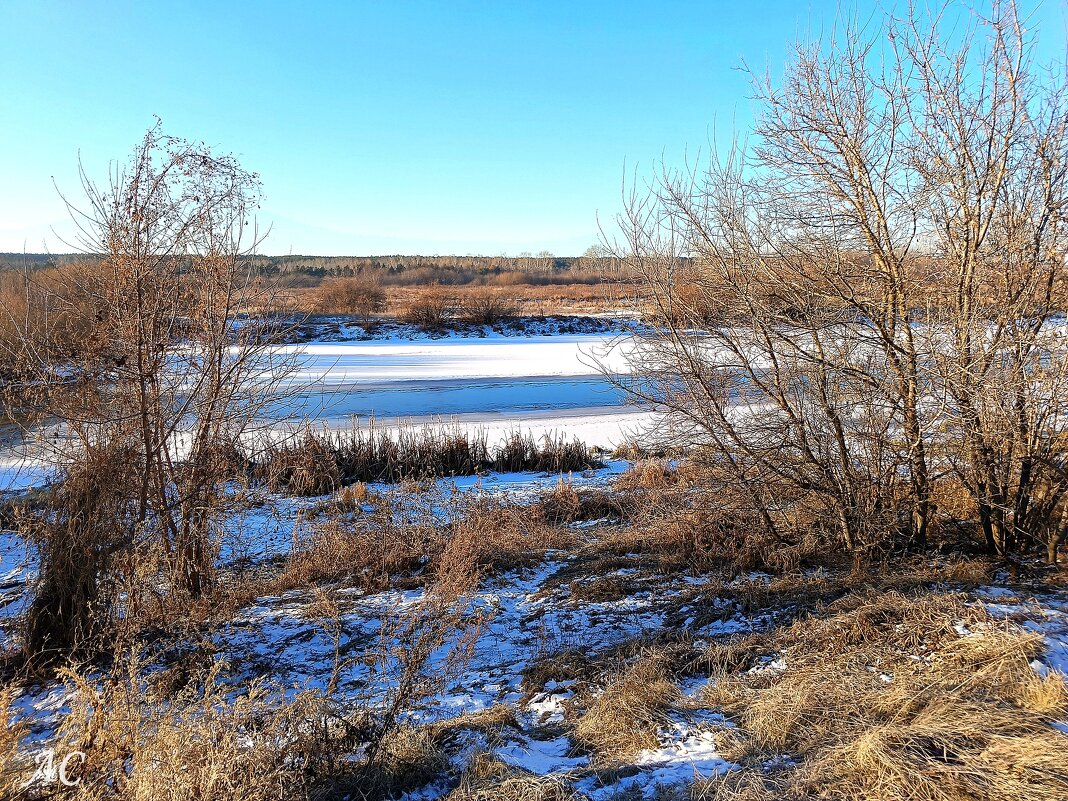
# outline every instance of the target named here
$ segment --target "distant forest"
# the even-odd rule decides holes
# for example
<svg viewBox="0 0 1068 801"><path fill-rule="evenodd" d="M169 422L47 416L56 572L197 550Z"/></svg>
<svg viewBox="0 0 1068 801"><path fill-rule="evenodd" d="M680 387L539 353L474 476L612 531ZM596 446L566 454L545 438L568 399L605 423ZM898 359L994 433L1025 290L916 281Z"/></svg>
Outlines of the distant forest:
<svg viewBox="0 0 1068 801"><path fill-rule="evenodd" d="M257 271L262 275L276 277L284 286L315 286L325 277L368 276L387 286L422 285L436 283L447 285L483 284L500 285L536 284L595 284L604 281L620 281L629 277L620 259L598 255L563 256L541 253L537 255L505 256L313 256L297 255L252 257ZM77 254L26 254L0 253L0 271L15 270L19 271L58 267L91 257Z"/></svg>

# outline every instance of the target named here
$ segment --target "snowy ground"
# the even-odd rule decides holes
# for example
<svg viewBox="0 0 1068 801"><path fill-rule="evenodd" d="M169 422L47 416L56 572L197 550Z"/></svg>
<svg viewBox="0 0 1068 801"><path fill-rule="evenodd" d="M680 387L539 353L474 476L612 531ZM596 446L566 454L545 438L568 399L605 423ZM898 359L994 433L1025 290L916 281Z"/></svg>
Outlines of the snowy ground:
<svg viewBox="0 0 1068 801"><path fill-rule="evenodd" d="M445 685L408 712L412 723L437 723L505 705L517 721L490 739L474 731L463 731L452 773L404 796L410 801L438 799L446 794L469 755L478 750L534 775L554 778L590 799L656 797L660 788L684 785L735 768L717 750L718 739L730 724L700 701L707 678L685 679L655 746L607 772L596 769L569 734L567 706L589 688L572 679L533 679L524 672L538 660L568 651L594 660L622 643L670 634L686 638L698 648L717 637L763 630L782 622L790 609L746 612L727 585L683 573L661 574L638 553L621 554L619 567L590 573L589 552L579 549L549 552L539 564L486 577L466 603L466 618L479 621L469 660ZM261 677L292 692L326 688L337 659L341 660L336 696L342 702L366 708L384 702L394 677L389 668L375 667L372 655L380 652L394 622L423 599L422 589L392 589L376 593L339 585L329 590L340 614L337 619L323 617L318 592L302 589L260 598L208 634L214 656L230 665L229 680L240 685ZM975 591L972 602L1045 636L1049 652L1033 665L1036 671L1068 671L1068 594L991 585ZM263 535L257 559L288 550L295 506L315 501L277 498L242 517L242 525ZM43 738L66 709L63 688L51 684L35 688L19 699L15 707L36 726L36 738ZM547 485L550 478L516 474L499 477L483 491L529 497ZM583 590L594 579L618 582L626 591L612 600L591 600ZM604 520L576 529L592 542L611 521ZM466 492L483 489L476 478L460 487ZM752 573L739 581L760 581L770 577ZM589 481L607 482L609 470ZM445 673L443 652L436 657Z"/></svg>

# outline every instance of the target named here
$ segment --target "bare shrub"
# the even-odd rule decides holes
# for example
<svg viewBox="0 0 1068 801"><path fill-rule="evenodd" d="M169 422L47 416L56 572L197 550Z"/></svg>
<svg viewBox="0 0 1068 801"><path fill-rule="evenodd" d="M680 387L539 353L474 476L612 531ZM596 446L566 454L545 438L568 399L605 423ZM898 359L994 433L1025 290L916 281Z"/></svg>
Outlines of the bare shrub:
<svg viewBox="0 0 1068 801"><path fill-rule="evenodd" d="M482 291L467 293L462 300L460 315L460 319L469 324L477 326L493 326L505 319L516 316L518 312L518 304L506 295L495 292Z"/></svg>
<svg viewBox="0 0 1068 801"><path fill-rule="evenodd" d="M34 600L29 647L55 649L85 642L83 635L44 635L45 630L92 630L109 612L83 597L90 572L117 581L108 571L121 565L123 582L138 574L147 580L146 592L165 596L173 610L208 592L212 586L221 517L227 504L225 484L232 475L233 445L257 416L286 368L285 360L268 351L283 331L272 323L249 316L238 320L238 306L253 305L268 288L255 280L245 226L258 197L259 181L232 158L162 134L158 125L148 131L126 167L113 170L106 184L97 186L81 169L85 208L70 207L87 260L70 265L50 288L50 303L73 318L84 306L92 309L90 328L65 351L33 351L27 378L40 387L36 412L26 422L26 439L32 455L70 469L49 503L61 513L35 528L42 539L54 533L57 543L42 542L40 592ZM146 552L157 558L155 576L141 572ZM123 587L133 592L123 618L130 622L137 607L135 587ZM59 428L53 438L33 426L44 422Z"/></svg>
<svg viewBox="0 0 1068 801"><path fill-rule="evenodd" d="M827 510L843 547L865 556L927 545L936 483L946 474L957 475L974 499L975 516L969 521L991 553L1038 552L1054 562L1065 533L1067 361L1064 357L1064 229L1059 211L1068 199L1065 136L1068 101L1064 70L1051 77L1036 62L1035 45L1016 3L1009 1L977 13L966 30L948 33L941 15L912 5L901 19L888 14L876 25L848 22L827 42L797 44L781 81L752 74L760 111L752 149L736 148L696 168L662 174L648 193L635 191L620 222L624 235L615 253L643 278L661 328L635 331L642 345L631 354L635 375L616 378L634 396L668 410L665 439L704 447L719 455L739 494L771 480ZM750 502L771 534L784 524L777 499L754 491ZM881 62L869 56L889 42Z"/></svg>
<svg viewBox="0 0 1068 801"><path fill-rule="evenodd" d="M400 315L400 320L405 323L416 326L428 332L437 332L446 328L453 312L454 302L442 287L431 287L416 297Z"/></svg>
<svg viewBox="0 0 1068 801"><path fill-rule="evenodd" d="M378 282L371 277L357 277L338 278L325 280L316 291L316 308L323 312L356 315L366 322L386 307L386 293Z"/></svg>
<svg viewBox="0 0 1068 801"><path fill-rule="evenodd" d="M463 670L470 658L483 621L480 617L469 613L467 598L476 589L479 579L477 548L469 538L455 537L448 541L438 558L433 581L425 587L422 597L408 608L402 616L383 625L381 636L381 647L375 667L387 687L384 702L376 715L376 731L367 749L367 762L374 765L381 756L383 746L402 723L402 716L436 693L444 690Z"/></svg>

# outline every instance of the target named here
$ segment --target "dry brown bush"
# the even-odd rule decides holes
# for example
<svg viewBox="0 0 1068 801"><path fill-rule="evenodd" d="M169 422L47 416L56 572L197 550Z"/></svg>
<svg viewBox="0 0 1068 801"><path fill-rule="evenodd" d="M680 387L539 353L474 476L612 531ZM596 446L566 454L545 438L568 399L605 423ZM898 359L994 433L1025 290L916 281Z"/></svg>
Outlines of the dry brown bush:
<svg viewBox="0 0 1068 801"><path fill-rule="evenodd" d="M445 329L451 317L455 306L455 300L442 287L434 287L427 290L411 301L399 316L400 320L405 323L416 326L428 332L436 332Z"/></svg>
<svg viewBox="0 0 1068 801"><path fill-rule="evenodd" d="M386 300L385 292L378 281L371 278L358 276L325 280L316 291L316 309L328 313L357 315L366 321L385 308Z"/></svg>
<svg viewBox="0 0 1068 801"><path fill-rule="evenodd" d="M571 480L562 478L551 491L544 493L535 506L534 513L549 525L559 526L580 521L598 520L603 518L620 519L627 517L633 510L631 500L627 496L600 490L576 490Z"/></svg>
<svg viewBox="0 0 1068 801"><path fill-rule="evenodd" d="M500 292L482 290L477 292L471 291L467 292L462 299L460 307L460 319L464 322L477 326L492 326L507 318L516 316L518 312L518 304L509 296Z"/></svg>
<svg viewBox="0 0 1068 801"><path fill-rule="evenodd" d="M665 459L645 459L640 460L615 480L614 485L618 490L623 491L666 489L670 487L687 488L694 486L702 479L702 471L696 463L688 461L677 464Z"/></svg>

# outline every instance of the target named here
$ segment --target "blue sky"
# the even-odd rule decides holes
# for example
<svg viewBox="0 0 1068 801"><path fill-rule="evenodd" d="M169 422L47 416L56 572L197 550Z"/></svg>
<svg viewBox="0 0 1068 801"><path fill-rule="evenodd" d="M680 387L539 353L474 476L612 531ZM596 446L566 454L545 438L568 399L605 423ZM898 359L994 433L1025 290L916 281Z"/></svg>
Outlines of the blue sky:
<svg viewBox="0 0 1068 801"><path fill-rule="evenodd" d="M105 178L109 161L124 159L158 114L167 132L231 151L264 181L262 223L272 228L263 252L320 254L581 252L598 240L597 216L606 221L618 211L625 169L644 174L662 157L672 163L706 145L713 128L722 136L751 123L746 77L737 69L742 60L776 70L791 41L830 27L837 11L835 2L462 2L175 2L80 0L1 0L0 13L0 251L67 251L49 229L63 230L65 212L52 181L76 198L78 153L92 176ZM1047 0L1033 19L1050 54L1065 45L1065 0ZM859 3L865 17L876 5Z"/></svg>

